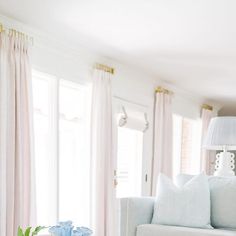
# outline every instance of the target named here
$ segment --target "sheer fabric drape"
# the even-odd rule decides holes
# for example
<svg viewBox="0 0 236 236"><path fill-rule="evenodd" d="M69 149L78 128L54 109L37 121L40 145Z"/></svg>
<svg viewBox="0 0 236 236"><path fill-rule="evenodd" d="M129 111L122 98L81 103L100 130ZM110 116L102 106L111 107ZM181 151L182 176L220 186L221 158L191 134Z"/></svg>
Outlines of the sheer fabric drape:
<svg viewBox="0 0 236 236"><path fill-rule="evenodd" d="M168 93L161 92L156 93L155 103L154 134L154 151L152 171L152 196L156 195L157 180L160 173L163 173L172 178L173 167L172 169L173 162L172 164L172 95Z"/></svg>
<svg viewBox="0 0 236 236"><path fill-rule="evenodd" d="M18 38L14 36L10 36L4 33L0 33L0 210L0 236L16 236L18 226L26 227L30 224L34 223L35 203L34 199L33 176L33 157L32 122L31 69L27 42L22 38Z"/></svg>
<svg viewBox="0 0 236 236"><path fill-rule="evenodd" d="M201 167L200 165L201 171L202 171L209 175L213 174L214 170L214 165L215 153L216 155L215 151L210 151L203 148L201 150ZM201 139L203 144L211 118L213 118L213 111L209 109L203 108L202 109L201 117L202 127L202 137Z"/></svg>
<svg viewBox="0 0 236 236"><path fill-rule="evenodd" d="M95 70L93 78L92 104L91 121L91 161L92 165L91 172L91 178L92 180L91 187L92 205L91 203L92 215L92 223L95 234L95 236L116 236L116 206L114 180L114 171L115 161L113 149L113 129L112 106L111 74L100 70Z"/></svg>

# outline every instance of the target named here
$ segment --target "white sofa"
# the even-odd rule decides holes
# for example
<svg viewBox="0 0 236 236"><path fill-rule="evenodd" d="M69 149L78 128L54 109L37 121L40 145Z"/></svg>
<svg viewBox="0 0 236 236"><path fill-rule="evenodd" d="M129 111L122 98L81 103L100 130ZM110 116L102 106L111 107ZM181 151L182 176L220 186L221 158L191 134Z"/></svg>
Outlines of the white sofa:
<svg viewBox="0 0 236 236"><path fill-rule="evenodd" d="M215 229L205 229L181 227L163 225L159 225L151 224L154 208L155 199L150 197L145 197L141 198L127 198L121 199L121 203L120 236L236 236L236 227L231 228L227 227L216 227L214 224ZM219 224L227 224L227 220L230 225L234 225L236 222L236 177L230 179L226 179L217 177L210 177L210 185L212 205L212 211L216 216L212 217L213 223L216 222ZM188 176L182 175L179 180L181 182L186 182L192 176Z"/></svg>

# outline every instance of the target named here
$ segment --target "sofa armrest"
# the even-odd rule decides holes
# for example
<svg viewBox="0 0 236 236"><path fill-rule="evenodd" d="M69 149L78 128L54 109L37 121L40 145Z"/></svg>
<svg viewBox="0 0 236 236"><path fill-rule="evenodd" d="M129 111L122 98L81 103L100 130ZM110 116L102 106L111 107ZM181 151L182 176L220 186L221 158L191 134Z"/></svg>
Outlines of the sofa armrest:
<svg viewBox="0 0 236 236"><path fill-rule="evenodd" d="M141 224L150 224L152 219L155 199L150 197L143 197L141 198L125 198L121 199L120 204L121 204L120 209L120 236L136 236L136 234L137 226Z"/></svg>

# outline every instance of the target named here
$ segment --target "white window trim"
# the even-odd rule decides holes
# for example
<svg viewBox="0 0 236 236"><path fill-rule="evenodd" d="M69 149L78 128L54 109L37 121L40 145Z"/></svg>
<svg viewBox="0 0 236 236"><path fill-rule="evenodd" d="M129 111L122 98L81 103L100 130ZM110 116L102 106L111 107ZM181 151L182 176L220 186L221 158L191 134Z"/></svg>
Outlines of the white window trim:
<svg viewBox="0 0 236 236"><path fill-rule="evenodd" d="M49 119L50 124L49 126L50 134L51 138L50 139L52 143L50 144L51 150L50 148L52 158L50 164L52 168L56 168L52 171L54 174L54 178L51 178L52 183L49 185L55 187L51 191L51 195L50 197L54 200L50 202L54 205L51 205L53 213L52 219L55 223L59 222L59 206L60 200L59 187L60 181L59 170L60 164L59 151L59 122L60 118L59 105L59 86L61 80L67 81L82 87L88 87L85 89L92 89L84 84L78 83L74 81L68 80L54 76L41 72L32 69L32 77L34 77L42 79L46 79L49 83L49 100L51 101L48 109L50 120ZM89 107L86 111L86 116L90 110ZM42 236L46 236L51 235L43 233ZM89 124L89 120L86 124L86 128ZM87 97L89 104L90 96Z"/></svg>
<svg viewBox="0 0 236 236"><path fill-rule="evenodd" d="M121 107L124 106L128 108L141 114L142 114L146 113L148 118L149 123L149 127L147 131L145 133L144 131L143 139L143 143L142 164L142 196L150 196L151 190L151 181L152 163L153 151L152 153L153 145L153 106L152 101L150 101L150 105L141 104L118 96L113 96L113 100L114 108L113 114L117 115L122 110ZM117 127L114 131L115 137L116 139L117 135ZM115 153L117 153L117 148L115 145ZM117 144L117 140L113 140L116 142Z"/></svg>

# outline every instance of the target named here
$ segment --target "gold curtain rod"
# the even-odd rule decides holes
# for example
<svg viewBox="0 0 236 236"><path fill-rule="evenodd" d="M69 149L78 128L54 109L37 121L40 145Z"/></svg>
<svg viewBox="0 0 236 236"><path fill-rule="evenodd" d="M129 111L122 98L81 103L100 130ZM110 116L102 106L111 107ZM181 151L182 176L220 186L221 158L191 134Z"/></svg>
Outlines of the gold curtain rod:
<svg viewBox="0 0 236 236"><path fill-rule="evenodd" d="M207 104L203 104L202 107L202 109L204 109L212 111L213 109L213 107Z"/></svg>
<svg viewBox="0 0 236 236"><path fill-rule="evenodd" d="M33 37L31 37L24 33L16 30L14 29L8 29L4 27L2 23L0 23L0 33L5 32L7 32L9 36L21 37L25 39L26 40L27 40L32 43L33 46Z"/></svg>
<svg viewBox="0 0 236 236"><path fill-rule="evenodd" d="M164 88L159 86L159 87L156 88L155 93L161 93L173 95L173 92L168 90Z"/></svg>
<svg viewBox="0 0 236 236"><path fill-rule="evenodd" d="M109 73L114 74L115 70L114 68L101 64L97 63L96 65L95 63L95 69L102 70Z"/></svg>

